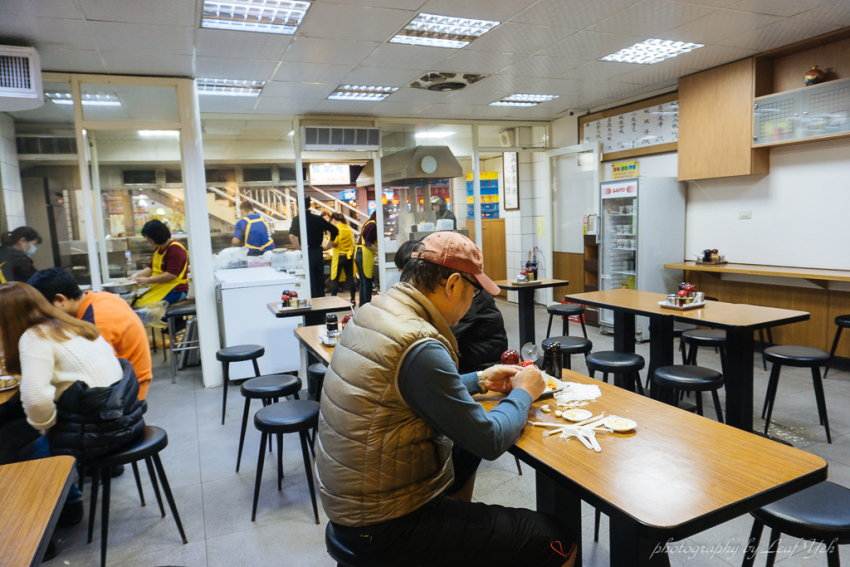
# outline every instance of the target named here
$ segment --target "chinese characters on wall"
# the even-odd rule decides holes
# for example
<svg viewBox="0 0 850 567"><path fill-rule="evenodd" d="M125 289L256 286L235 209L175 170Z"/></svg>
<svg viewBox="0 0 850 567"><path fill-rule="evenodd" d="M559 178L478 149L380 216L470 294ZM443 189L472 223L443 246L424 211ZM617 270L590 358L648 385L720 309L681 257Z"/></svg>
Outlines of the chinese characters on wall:
<svg viewBox="0 0 850 567"><path fill-rule="evenodd" d="M584 123L583 142L603 142L603 153L609 153L669 143L678 142L678 101L672 101L667 103L656 105L635 111L590 122Z"/></svg>

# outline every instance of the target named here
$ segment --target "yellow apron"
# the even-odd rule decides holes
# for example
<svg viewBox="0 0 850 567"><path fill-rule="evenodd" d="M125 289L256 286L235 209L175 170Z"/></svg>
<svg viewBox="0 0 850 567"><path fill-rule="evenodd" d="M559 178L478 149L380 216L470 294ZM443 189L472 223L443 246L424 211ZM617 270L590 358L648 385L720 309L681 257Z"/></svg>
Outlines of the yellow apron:
<svg viewBox="0 0 850 567"><path fill-rule="evenodd" d="M271 244L273 244L272 231L269 225L261 215L256 219L248 219L247 217L243 217L239 220L245 220L247 224L244 234L244 245L248 248L254 250L263 250ZM250 233L252 225L256 223L261 223L265 225L269 238L267 242L261 246L255 246L248 243L248 237Z"/></svg>
<svg viewBox="0 0 850 567"><path fill-rule="evenodd" d="M362 256L363 276L369 279L373 279L374 265L374 261L375 255L373 251L368 248L365 244L361 244L356 247L362 251ZM368 220L361 228L361 235L360 237L361 241L366 242L363 238L363 233L366 227L369 223L376 224L374 220Z"/></svg>
<svg viewBox="0 0 850 567"><path fill-rule="evenodd" d="M4 276L2 272L2 268L5 264L7 262L4 262L0 264L0 285L7 283L7 281Z"/></svg>
<svg viewBox="0 0 850 567"><path fill-rule="evenodd" d="M188 279L186 276L188 268L188 261L187 261L178 277L169 282L151 284L149 291L137 298L133 305L135 307L139 307L148 305L162 301L173 289L179 285L188 283ZM163 274L162 263L165 253L168 247L176 245L185 251L185 248L179 242L173 241L161 253L158 247L155 252L152 261L152 278Z"/></svg>
<svg viewBox="0 0 850 567"><path fill-rule="evenodd" d="M337 247L332 248L331 280L336 279L338 272L339 257L342 253L346 259L351 259L354 253L354 242L353 233L350 227L346 225L341 224L337 226L339 233L337 237L334 241Z"/></svg>

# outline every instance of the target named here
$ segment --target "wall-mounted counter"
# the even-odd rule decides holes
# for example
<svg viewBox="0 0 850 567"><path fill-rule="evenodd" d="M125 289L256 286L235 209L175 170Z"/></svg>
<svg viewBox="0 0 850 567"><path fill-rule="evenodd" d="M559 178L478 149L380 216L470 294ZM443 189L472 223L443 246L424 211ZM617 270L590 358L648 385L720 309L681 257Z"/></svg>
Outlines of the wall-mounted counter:
<svg viewBox="0 0 850 567"><path fill-rule="evenodd" d="M708 296L724 302L758 305L806 311L811 314L811 320L773 329L774 340L779 344L811 346L829 352L836 329L834 322L836 316L850 313L850 291L843 291L835 287L846 288L850 278L850 271L727 263L715 265L687 262L665 264L665 268L685 271L687 281L693 283ZM850 346L847 341L843 341L835 355L850 358ZM804 280L814 285L803 287L795 280ZM774 278L782 278L788 281L786 285ZM746 281L747 276L760 281ZM733 275L733 278L725 279L724 275ZM777 283L766 283L764 278Z"/></svg>

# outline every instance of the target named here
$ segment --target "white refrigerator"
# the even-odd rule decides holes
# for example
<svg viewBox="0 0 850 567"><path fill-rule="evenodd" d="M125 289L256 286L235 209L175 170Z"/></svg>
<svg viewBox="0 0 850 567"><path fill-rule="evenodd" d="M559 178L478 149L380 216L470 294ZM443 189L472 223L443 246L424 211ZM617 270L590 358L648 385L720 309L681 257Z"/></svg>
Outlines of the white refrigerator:
<svg viewBox="0 0 850 567"><path fill-rule="evenodd" d="M268 308L268 303L279 302L284 289L295 290L302 295L302 287L296 277L269 267L218 270L214 273L216 281L216 297L218 302L221 340L223 346L233 346L243 344L258 344L265 347L265 354L257 360L262 375L300 370L301 365L300 346L293 333L302 321L302 317L276 318ZM254 377L254 372L251 361L230 364L230 379L240 379Z"/></svg>
<svg viewBox="0 0 850 567"><path fill-rule="evenodd" d="M682 261L685 255L685 216L686 194L685 183L671 177L638 177L600 183L600 208L598 238L600 259L600 290L626 288L667 294L677 290L677 285L683 277L683 271L665 269L663 264ZM636 317L636 340L649 341L648 317ZM613 311L600 308L600 324L602 332L613 332Z"/></svg>

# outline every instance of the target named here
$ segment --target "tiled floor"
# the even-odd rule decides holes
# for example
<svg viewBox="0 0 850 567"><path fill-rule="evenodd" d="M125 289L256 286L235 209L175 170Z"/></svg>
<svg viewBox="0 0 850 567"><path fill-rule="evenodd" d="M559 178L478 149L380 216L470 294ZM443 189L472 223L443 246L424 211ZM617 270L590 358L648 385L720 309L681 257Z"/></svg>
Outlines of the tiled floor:
<svg viewBox="0 0 850 567"><path fill-rule="evenodd" d="M108 561L111 567L194 566L306 567L335 565L326 554L323 536L327 518L319 507L322 526L314 523L298 437L285 435L283 456L285 477L282 492L276 488L276 458L266 457L257 521L251 523L251 508L259 435L250 425L240 473L234 473L243 400L235 387L230 392L226 426L221 426L221 388L205 389L198 368L181 372L176 384L171 385L161 352L155 355L155 378L148 397L147 424L163 427L169 434L169 445L161 455L190 544L183 546L171 516L161 519L146 471L141 471L148 506L141 507L130 471L112 481ZM810 375L802 369L783 368L771 433L786 438L798 447L827 459L830 480L850 487L850 372L831 371L825 387L834 444L826 444L824 430L818 423ZM747 515L678 543L670 558L673 565L741 565L743 543L753 523ZM483 502L522 507L534 507L534 476L526 466L524 476L518 476L513 457L507 455L493 462L484 462L477 478L475 498ZM86 517L80 525L55 532L60 553L49 565L91 566L99 564L99 516L94 543L86 545ZM592 508L584 506L584 565L609 565L607 522L603 516L600 543L592 543ZM826 565L825 556L803 543L783 537L780 566ZM500 302L512 347L517 349L517 305ZM755 407L761 409L768 376L757 357L755 376ZM612 340L592 327L587 328L595 350L611 349ZM548 317L543 307L537 307L537 338L544 339ZM719 369L719 357L708 350L700 355L699 364ZM573 357L573 370L586 373L581 357ZM842 561L850 562L850 545L841 552ZM648 358L648 344L641 344L637 351ZM712 404L706 403L707 414L713 417ZM764 566L764 556L755 563ZM574 324L572 333L581 332Z"/></svg>

